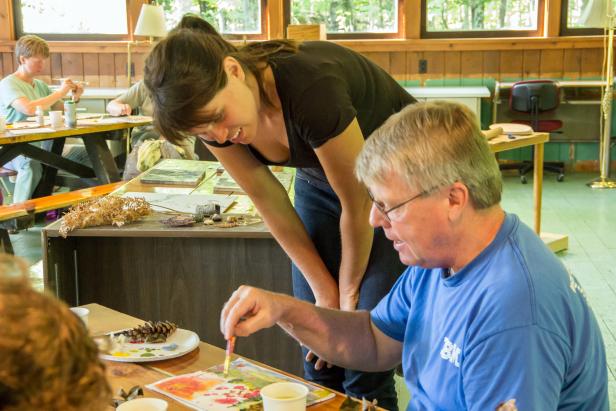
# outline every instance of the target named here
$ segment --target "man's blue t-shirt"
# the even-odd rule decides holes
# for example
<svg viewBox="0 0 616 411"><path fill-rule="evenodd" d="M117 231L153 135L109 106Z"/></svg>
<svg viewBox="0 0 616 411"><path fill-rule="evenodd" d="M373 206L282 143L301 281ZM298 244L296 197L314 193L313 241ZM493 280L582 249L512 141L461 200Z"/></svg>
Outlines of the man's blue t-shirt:
<svg viewBox="0 0 616 411"><path fill-rule="evenodd" d="M443 269L423 269L419 267L409 267L390 292L371 313L372 322L386 335L403 343L402 366L411 394L408 410L495 410L499 403L515 398L519 410L608 410L607 373L605 350L598 325L578 282L535 234L514 215L508 213L495 239L479 256L452 277L445 278Z"/></svg>

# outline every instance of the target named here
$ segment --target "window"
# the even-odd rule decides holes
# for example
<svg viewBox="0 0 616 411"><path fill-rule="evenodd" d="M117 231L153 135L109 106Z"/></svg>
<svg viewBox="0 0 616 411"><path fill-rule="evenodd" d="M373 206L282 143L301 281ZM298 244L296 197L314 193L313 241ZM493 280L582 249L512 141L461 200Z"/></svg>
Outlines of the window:
<svg viewBox="0 0 616 411"><path fill-rule="evenodd" d="M561 22L561 35L582 35L603 34L602 28L606 22L607 8L609 0L563 0ZM612 8L616 11L616 0L612 0Z"/></svg>
<svg viewBox="0 0 616 411"><path fill-rule="evenodd" d="M289 0L288 15L288 21L292 24L325 24L328 36L332 38L349 37L360 37L352 35L361 33L361 37L396 37L400 31L399 19L401 2L397 0L345 0L341 1L331 0Z"/></svg>
<svg viewBox="0 0 616 411"><path fill-rule="evenodd" d="M220 33L231 37L245 35L257 36L263 34L263 18L264 0L226 0L222 1L212 0L193 0L185 1L163 0L158 2L164 7L168 29L175 27L185 13L192 13L200 16L213 25Z"/></svg>
<svg viewBox="0 0 616 411"><path fill-rule="evenodd" d="M540 35L542 27L543 13L543 0L422 0L422 37L488 37Z"/></svg>
<svg viewBox="0 0 616 411"><path fill-rule="evenodd" d="M16 31L18 36L25 34L36 34L46 39L52 40L57 39L125 39L127 34L127 21L126 0L15 0L14 3Z"/></svg>

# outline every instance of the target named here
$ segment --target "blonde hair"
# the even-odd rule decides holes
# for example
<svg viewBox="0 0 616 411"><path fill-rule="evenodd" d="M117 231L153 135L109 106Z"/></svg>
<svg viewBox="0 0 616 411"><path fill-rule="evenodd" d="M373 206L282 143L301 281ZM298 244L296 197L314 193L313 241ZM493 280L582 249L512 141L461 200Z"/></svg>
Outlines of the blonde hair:
<svg viewBox="0 0 616 411"><path fill-rule="evenodd" d="M75 411L80 410L96 411L106 409L111 399L111 391L105 377L105 368L98 356L98 349L90 337L84 325L69 309L66 305L54 297L34 291L27 278L27 268L22 261L4 254L0 254L0 409L8 411L19 410Z"/></svg>
<svg viewBox="0 0 616 411"><path fill-rule="evenodd" d="M20 57L22 56L26 58L33 57L38 57L49 58L50 54L49 47L46 41L38 36L34 35L24 35L16 42L15 49L15 57L19 65L20 63Z"/></svg>
<svg viewBox="0 0 616 411"><path fill-rule="evenodd" d="M502 178L496 160L479 128L475 115L466 107L456 103L440 101L411 104L398 113L391 116L379 129L375 130L365 144L358 158L355 171L358 178L366 184L386 184L389 174L394 173L402 178L408 186L426 192L458 181L467 186L473 206L477 209L484 209L500 203L502 188Z"/></svg>

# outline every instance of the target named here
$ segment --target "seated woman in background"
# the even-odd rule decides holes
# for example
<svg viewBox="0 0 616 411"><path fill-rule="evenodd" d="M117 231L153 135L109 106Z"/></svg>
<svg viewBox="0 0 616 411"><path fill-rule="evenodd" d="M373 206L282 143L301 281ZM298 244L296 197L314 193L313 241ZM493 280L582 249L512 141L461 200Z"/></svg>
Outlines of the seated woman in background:
<svg viewBox="0 0 616 411"><path fill-rule="evenodd" d="M98 350L81 320L73 314L65 304L52 297L34 290L27 279L27 267L22 261L4 254L0 254L0 409L6 411L19 410L74 411L80 410L96 411L106 409L111 398L111 390L105 377L105 368L98 356Z"/></svg>
<svg viewBox="0 0 616 411"><path fill-rule="evenodd" d="M62 100L69 92L73 92L73 99L78 102L83 90L83 85L74 83L71 79L64 79L58 91L52 91L46 83L34 77L43 73L47 61L50 55L49 48L44 39L34 35L25 35L16 42L15 49L15 57L19 66L15 72L0 81L0 113L6 117L7 124L24 120L29 116L35 115L36 106L40 106L45 110L53 109L62 111ZM21 202L30 198L42 175L42 167L40 163L24 156L18 156L3 166L18 172L15 184L15 191L13 197L13 202ZM48 151L51 147L51 141L31 143Z"/></svg>

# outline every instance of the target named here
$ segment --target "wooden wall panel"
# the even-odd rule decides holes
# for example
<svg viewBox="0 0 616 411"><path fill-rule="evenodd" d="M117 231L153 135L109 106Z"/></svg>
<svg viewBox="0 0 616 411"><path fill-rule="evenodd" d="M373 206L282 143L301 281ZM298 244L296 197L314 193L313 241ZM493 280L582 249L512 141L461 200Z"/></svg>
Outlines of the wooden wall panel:
<svg viewBox="0 0 616 411"><path fill-rule="evenodd" d="M427 62L427 74L420 74L420 78L424 80L434 80L443 79L445 74L444 69L445 68L444 53L442 52L425 52L423 57Z"/></svg>
<svg viewBox="0 0 616 411"><path fill-rule="evenodd" d="M143 53L132 54L132 62L134 69L134 74L132 78L133 84L143 79L144 70L145 62L147 55Z"/></svg>
<svg viewBox="0 0 616 411"><path fill-rule="evenodd" d="M523 77L526 79L531 79L540 77L540 70L541 50L525 50L523 56Z"/></svg>
<svg viewBox="0 0 616 411"><path fill-rule="evenodd" d="M70 78L74 80L84 80L84 74L83 53L61 53L62 65L62 77L66 77Z"/></svg>
<svg viewBox="0 0 616 411"><path fill-rule="evenodd" d="M406 81L408 73L407 66L407 59L406 52L391 52L390 55L390 74L398 81Z"/></svg>
<svg viewBox="0 0 616 411"><path fill-rule="evenodd" d="M1 53L2 55L3 77L12 73L16 70L14 59L14 54L12 53Z"/></svg>
<svg viewBox="0 0 616 411"><path fill-rule="evenodd" d="M450 52L445 52L445 61L444 74L445 78L456 79L460 79L461 73L461 52L457 51ZM448 85L453 85L455 84L448 83Z"/></svg>
<svg viewBox="0 0 616 411"><path fill-rule="evenodd" d="M581 68L581 78L591 78L600 77L602 73L603 57L603 49L582 49Z"/></svg>
<svg viewBox="0 0 616 411"><path fill-rule="evenodd" d="M480 51L466 51L461 53L461 62L460 73L462 78L482 78L484 75L484 52Z"/></svg>
<svg viewBox="0 0 616 411"><path fill-rule="evenodd" d="M497 51L483 51L483 79L491 79L500 80L501 75L500 70L500 56L501 52Z"/></svg>
<svg viewBox="0 0 616 411"><path fill-rule="evenodd" d="M100 87L116 87L115 78L115 65L114 54L98 54L98 63L99 69L100 79L99 83Z"/></svg>
<svg viewBox="0 0 616 411"><path fill-rule="evenodd" d="M406 53L406 59L407 77L407 81L420 81L421 79L419 72L419 60L423 58L423 52L414 52L410 51Z"/></svg>
<svg viewBox="0 0 616 411"><path fill-rule="evenodd" d="M53 79L63 78L62 61L62 53L51 53L49 61L49 65L52 79L52 84L59 84L59 82Z"/></svg>
<svg viewBox="0 0 616 411"><path fill-rule="evenodd" d="M500 51L500 81L518 80L523 77L523 51L513 50L515 51Z"/></svg>
<svg viewBox="0 0 616 411"><path fill-rule="evenodd" d="M128 87L127 68L127 53L114 53L115 81L115 87Z"/></svg>
<svg viewBox="0 0 616 411"><path fill-rule="evenodd" d="M563 78L568 79L575 80L580 78L581 66L582 50L578 49L564 49L563 66Z"/></svg>
<svg viewBox="0 0 616 411"><path fill-rule="evenodd" d="M546 50L541 50L540 65L540 78L557 79L561 79L563 76L564 54L562 49L558 50Z"/></svg>
<svg viewBox="0 0 616 411"><path fill-rule="evenodd" d="M99 62L98 55L93 53L83 53L84 73L84 80L88 83L86 87L100 87L100 81Z"/></svg>

